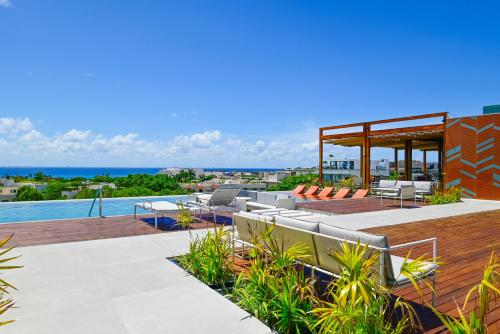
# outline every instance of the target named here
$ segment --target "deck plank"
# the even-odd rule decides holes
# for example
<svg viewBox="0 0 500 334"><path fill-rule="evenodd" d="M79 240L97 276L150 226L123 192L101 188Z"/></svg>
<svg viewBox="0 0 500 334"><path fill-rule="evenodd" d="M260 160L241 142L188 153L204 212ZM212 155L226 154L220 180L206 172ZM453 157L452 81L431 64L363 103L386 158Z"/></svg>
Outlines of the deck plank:
<svg viewBox="0 0 500 334"><path fill-rule="evenodd" d="M443 263L438 274L437 287L437 308L441 311L453 316L457 316L455 302L462 305L468 291L480 281L484 269L492 252L500 253L500 210L490 211L403 224L366 229L367 232L387 235L392 245L433 237L438 237L438 255ZM488 320L492 333L500 327L500 303L492 302ZM413 288L407 288L394 293L417 302L419 298ZM412 258L425 253L430 254L430 247L417 247L412 252ZM430 301L430 291L426 290L424 296L424 300ZM470 302L467 307L468 311L474 306L474 302ZM402 251L396 255L405 256Z"/></svg>

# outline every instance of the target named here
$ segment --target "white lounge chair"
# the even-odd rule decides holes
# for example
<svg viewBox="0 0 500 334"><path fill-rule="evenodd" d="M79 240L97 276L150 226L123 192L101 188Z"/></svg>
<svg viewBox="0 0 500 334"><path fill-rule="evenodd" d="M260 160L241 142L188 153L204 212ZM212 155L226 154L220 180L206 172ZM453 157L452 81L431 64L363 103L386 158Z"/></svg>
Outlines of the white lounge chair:
<svg viewBox="0 0 500 334"><path fill-rule="evenodd" d="M163 216L170 213L174 213L180 210L177 204L165 201L142 201L144 202L139 202L134 205L134 219L136 219L137 209L138 208L148 211L154 214L155 227L157 230L158 222L158 216Z"/></svg>
<svg viewBox="0 0 500 334"><path fill-rule="evenodd" d="M200 210L200 216L203 209L213 214L214 218L214 224L216 224L216 211L237 211L238 209L234 202L236 197L241 190L238 188L220 188L215 190L212 194L195 194L194 200L188 201L187 206L196 210Z"/></svg>

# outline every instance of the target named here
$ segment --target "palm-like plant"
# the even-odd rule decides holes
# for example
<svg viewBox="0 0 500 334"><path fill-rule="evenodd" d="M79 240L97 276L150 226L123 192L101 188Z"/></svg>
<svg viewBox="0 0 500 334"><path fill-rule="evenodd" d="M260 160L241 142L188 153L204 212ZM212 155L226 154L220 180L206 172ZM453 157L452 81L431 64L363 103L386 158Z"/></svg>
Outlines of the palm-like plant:
<svg viewBox="0 0 500 334"><path fill-rule="evenodd" d="M499 282L500 276L500 265L498 262L498 258L493 251L483 273L483 277L480 282L470 290L466 296L463 307L456 306L459 318L453 318L440 313L437 309L433 308L434 313L440 318L447 330L453 334L484 334L488 332L487 325L487 315L490 309L490 302L491 298L496 298L500 296ZM467 318L465 309L467 304L474 295L476 295L476 307L470 311Z"/></svg>
<svg viewBox="0 0 500 334"><path fill-rule="evenodd" d="M177 220L177 224L175 224L179 226L183 229L188 229L191 239L191 232L190 227L191 223L195 220L191 212L188 208L185 207L184 203L180 202L177 204L179 211L178 209Z"/></svg>
<svg viewBox="0 0 500 334"><path fill-rule="evenodd" d="M326 301L317 299L318 306L312 311L317 317L317 321L312 324L312 328L319 333L405 333L409 328L418 326L418 319L415 311L410 304L398 297L393 303L392 298L388 290L379 284L378 273L375 269L378 262L378 253L370 254L367 245L362 246L359 242L354 245L343 243L341 249L330 254L339 264L341 268L340 277L329 284L326 294ZM392 320L398 309L401 314L396 322Z"/></svg>
<svg viewBox="0 0 500 334"><path fill-rule="evenodd" d="M196 277L207 284L213 285L219 287L225 287L226 283L234 276L231 269L232 265L231 254L231 245L229 235L229 231L224 229L224 226L214 228L214 229L201 238L197 237L190 242L188 254L178 257L179 264Z"/></svg>
<svg viewBox="0 0 500 334"><path fill-rule="evenodd" d="M315 279L305 276L302 266L297 263L306 256L307 246L300 244L295 244L287 249L276 239L272 236L273 226L265 230L262 235L253 237L255 247L251 249L250 254L251 264L247 273L241 273L236 282L231 295L238 305L266 323L280 333L305 333L309 332L308 324L312 321L313 315L309 312L313 309L314 283Z"/></svg>
<svg viewBox="0 0 500 334"><path fill-rule="evenodd" d="M16 289L14 286L1 278L0 279L0 316L5 313L14 306L15 302L8 296L11 289ZM0 271L21 268L21 266L11 265L6 264L18 258L19 256L10 257L6 256L15 246L4 248L3 247L12 239L13 235L12 235L0 241ZM15 320L9 320L5 321L0 321L0 326L3 326L13 322Z"/></svg>

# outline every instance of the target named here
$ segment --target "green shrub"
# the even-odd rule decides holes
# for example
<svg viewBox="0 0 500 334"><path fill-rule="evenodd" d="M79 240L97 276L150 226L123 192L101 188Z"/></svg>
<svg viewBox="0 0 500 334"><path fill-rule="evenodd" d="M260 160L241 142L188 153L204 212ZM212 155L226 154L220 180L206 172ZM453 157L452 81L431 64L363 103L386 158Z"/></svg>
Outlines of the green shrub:
<svg viewBox="0 0 500 334"><path fill-rule="evenodd" d="M462 194L461 191L460 187L458 187L454 186L441 192L442 191L438 191L434 193L434 194L430 196L426 196L426 198L430 203L432 205L436 205L452 203L460 202Z"/></svg>
<svg viewBox="0 0 500 334"><path fill-rule="evenodd" d="M21 187L17 189L16 196L14 200L17 201L38 201L43 200L43 196L41 192L34 188L30 186L21 186Z"/></svg>
<svg viewBox="0 0 500 334"><path fill-rule="evenodd" d="M353 177L348 177L339 181L336 187L337 192L340 188L349 188L351 192L355 189L355 182Z"/></svg>
<svg viewBox="0 0 500 334"><path fill-rule="evenodd" d="M309 323L315 318L311 313L313 308L314 284L313 279L309 278L304 274L303 267L296 263L305 257L307 252L307 247L302 244L296 244L285 251L277 241L270 237L273 228L269 229L259 238L261 242L253 243L257 245L265 245L253 248L250 253L251 263L248 274L240 274L233 289L231 296L238 305L266 323L279 333L298 333L309 332Z"/></svg>
<svg viewBox="0 0 500 334"><path fill-rule="evenodd" d="M375 269L378 264L378 253L369 253L367 245L363 246L358 242L355 246L344 242L341 249L330 254L340 264L341 270L340 277L330 283L327 289L325 299L317 299L317 305L312 312L316 315L318 319L310 326L318 333L343 333L347 334L360 333L406 333L418 325L418 318L412 306L399 297L393 303L389 291L379 284L378 274ZM409 278L419 292L420 291L415 279L415 275L423 264L422 258L410 262L405 260L403 264L402 273ZM393 321L397 309L400 313L397 320Z"/></svg>
<svg viewBox="0 0 500 334"><path fill-rule="evenodd" d="M308 186L314 185L318 185L318 174L305 174L303 175L299 175L289 176L283 179L280 183L271 186L266 190L271 191L280 191L293 190L297 185L304 184Z"/></svg>
<svg viewBox="0 0 500 334"><path fill-rule="evenodd" d="M14 306L15 303L13 299L9 297L10 290L16 289L13 285L4 280L0 278L0 315L2 315ZM13 235L0 241L0 271L16 269L22 267L8 264L6 263L18 258L20 256L10 257L5 257L14 247L3 248L12 238ZM8 324L14 322L14 320L8 320L4 321L0 320L0 327Z"/></svg>
<svg viewBox="0 0 500 334"><path fill-rule="evenodd" d="M197 236L196 239L190 242L188 254L178 257L179 264L185 269L204 283L220 287L225 287L226 283L234 276L231 269L232 265L231 257L231 243L229 231L225 230L224 226L213 228L213 231L209 231L205 236L201 238Z"/></svg>

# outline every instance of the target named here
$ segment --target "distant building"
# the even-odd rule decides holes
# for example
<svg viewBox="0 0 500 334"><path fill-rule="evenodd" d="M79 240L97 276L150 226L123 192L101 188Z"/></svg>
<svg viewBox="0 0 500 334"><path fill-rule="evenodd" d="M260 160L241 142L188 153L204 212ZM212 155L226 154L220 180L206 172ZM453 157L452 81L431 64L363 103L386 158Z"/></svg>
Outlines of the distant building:
<svg viewBox="0 0 500 334"><path fill-rule="evenodd" d="M359 159L350 159L336 160L332 158L328 161L323 161L323 172L325 181L330 181L337 182L347 177L354 177L359 184L360 178L360 174L361 166ZM390 170L389 162L386 158L381 160L371 160L370 167L371 175L376 176L382 176L386 177L389 176Z"/></svg>
<svg viewBox="0 0 500 334"><path fill-rule="evenodd" d="M203 169L197 168L187 168L173 167L169 167L167 168L161 169L159 172L159 174L164 174L172 176L174 176L178 174L183 171L192 170L193 170L196 176L196 177L200 177L204 175L205 175L205 173Z"/></svg>
<svg viewBox="0 0 500 334"><path fill-rule="evenodd" d="M483 114L493 114L500 113L500 105L491 105L489 106L484 106L483 109Z"/></svg>
<svg viewBox="0 0 500 334"><path fill-rule="evenodd" d="M5 187L1 187L0 190L0 201L4 202L7 201L12 201L16 196L17 191L18 187L13 187L7 186Z"/></svg>

